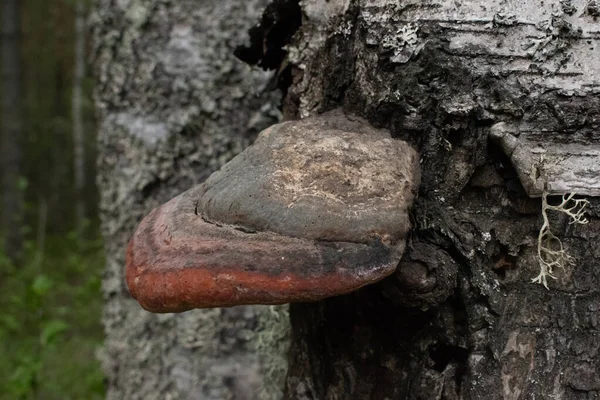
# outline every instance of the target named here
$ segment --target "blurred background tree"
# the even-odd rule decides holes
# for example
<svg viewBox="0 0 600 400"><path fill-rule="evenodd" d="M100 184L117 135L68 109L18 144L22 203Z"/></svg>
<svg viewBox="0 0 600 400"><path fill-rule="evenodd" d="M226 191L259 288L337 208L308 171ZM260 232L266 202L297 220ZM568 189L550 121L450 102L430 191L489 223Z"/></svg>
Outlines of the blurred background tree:
<svg viewBox="0 0 600 400"><path fill-rule="evenodd" d="M2 145L1 164L3 193L1 215L2 231L6 256L14 260L20 252L22 244L20 224L22 216L23 202L23 195L18 183L20 175L21 159L21 147L23 126L22 121L23 116L21 110L22 101L21 76L21 59L19 46L21 42L20 25L19 17L20 13L20 2L16 0L6 0L2 5L2 44L1 59L2 81L2 118L1 133Z"/></svg>
<svg viewBox="0 0 600 400"><path fill-rule="evenodd" d="M104 261L97 219L97 193L95 185L95 157L96 139L92 99L92 82L86 67L87 32L86 15L89 6L85 0L3 0L0 12L1 35L0 82L2 105L0 116L0 212L0 291L0 352L4 357L0 358L0 399L83 399L104 398L104 380L96 355L102 341L100 277Z"/></svg>

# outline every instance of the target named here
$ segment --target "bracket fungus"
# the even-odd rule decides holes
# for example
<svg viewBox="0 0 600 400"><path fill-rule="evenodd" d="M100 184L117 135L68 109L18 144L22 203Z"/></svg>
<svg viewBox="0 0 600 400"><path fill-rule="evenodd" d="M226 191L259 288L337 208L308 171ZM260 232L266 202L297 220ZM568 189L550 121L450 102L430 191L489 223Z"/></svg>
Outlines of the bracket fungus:
<svg viewBox="0 0 600 400"><path fill-rule="evenodd" d="M255 143L213 174L202 184L192 188L152 211L140 224L127 248L126 277L131 294L145 309L155 312L180 312L195 308L220 307L244 304L279 304L302 301L311 301L346 293L382 279L394 271L403 253L410 224L409 213L420 179L419 154L405 142L393 139L386 131L374 129L365 121L336 110L316 117L280 123L261 132Z"/></svg>

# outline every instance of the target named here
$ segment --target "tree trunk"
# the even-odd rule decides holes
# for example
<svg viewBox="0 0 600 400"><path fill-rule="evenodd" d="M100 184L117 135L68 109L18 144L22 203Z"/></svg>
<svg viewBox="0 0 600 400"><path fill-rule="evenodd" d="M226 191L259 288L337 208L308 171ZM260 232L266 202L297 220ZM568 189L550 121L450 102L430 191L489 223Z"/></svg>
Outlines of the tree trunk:
<svg viewBox="0 0 600 400"><path fill-rule="evenodd" d="M361 0L275 0L251 35L252 43L236 52L243 60L277 70L285 118L301 118L339 107L369 120L375 127L388 129L394 137L407 141L421 153L422 181L412 212L413 230L404 256L394 276L350 294L319 302L291 305L292 342L284 395L286 399L569 399L597 398L600 392L600 368L598 328L600 273L596 266L600 202L590 197L586 225L570 224L564 213L541 209L547 198L538 188L557 194L555 183L566 175L564 169L531 158L541 147L553 161L561 148L584 143L591 158L598 153L600 51L596 23L600 10L595 1L538 0L529 2L489 0L476 2ZM123 9L97 1L95 30L100 121L102 209L109 258L105 282L107 342L106 361L112 398L145 398L172 393L175 398L256 398L253 392L235 393L233 362L254 366L244 333L253 327L254 307L191 312L178 316L149 316L128 298L122 282L123 248L136 222L146 211L196 182L247 143L246 120L266 100L243 97L266 82L257 72L243 74L228 58L234 42L241 41L259 3L183 3L168 7L157 1L147 8L135 3ZM546 287L532 283L547 260L539 255L538 238L547 214L554 233L577 263L556 268ZM530 157L516 157L507 142L521 144ZM583 152L564 152L576 169ZM579 179L586 185L597 186L596 178ZM223 144L233 150L215 157ZM209 34L222 24L221 36ZM580 193L594 193L584 186Z"/></svg>
<svg viewBox="0 0 600 400"><path fill-rule="evenodd" d="M0 143L0 172L2 180L2 204L0 208L0 232L4 239L4 249L8 258L15 261L18 256L22 247L21 227L23 207L23 189L19 186L21 155L22 116L20 41L20 0L4 0L2 4L2 14L1 27L2 31L1 44L2 48L0 64L2 75L2 80L1 84L2 96Z"/></svg>
<svg viewBox="0 0 600 400"><path fill-rule="evenodd" d="M600 396L600 366L599 347L600 273L596 240L600 233L599 200L590 197L586 224L569 224L563 212L548 211L551 228L577 263L554 269L555 279L548 279L549 290L533 282L543 264L538 257L538 236L543 223L540 190L531 190L527 174L518 174L529 161L514 156L504 144L488 140L502 127L518 142L517 149L537 155L534 180L553 194L565 170L538 158L543 153L554 161L561 148L583 144L585 152L562 151L573 167L572 176L585 172L581 156L598 163L600 107L600 34L596 20L600 15L597 2L569 1L479 1L475 2L364 0L303 0L303 24L288 46L290 56L286 63L293 80L285 98L286 114L298 118L339 107L368 119L375 126L389 129L395 137L408 141L421 153L422 179L418 199L413 207L413 232L395 276L349 295L309 304L293 304L290 310L293 336L285 399L586 399ZM591 176L577 189L584 194L594 193L599 177Z"/></svg>
<svg viewBox="0 0 600 400"><path fill-rule="evenodd" d="M95 61L96 99L99 127L99 172L100 208L107 260L103 289L106 301L104 321L107 336L102 362L108 377L108 399L255 399L261 390L263 373L281 380L286 367L264 363L262 359L275 360L277 356L261 358L255 348L262 345L253 332L273 313L266 307L239 307L227 309L199 310L179 315L167 314L157 315L146 312L130 296L124 282L125 247L136 225L152 208L205 179L210 173L243 149L259 131L278 121L280 95L267 89L273 74L251 69L233 56L235 46L247 40L247 30L256 23L266 3L262 0L165 1L161 0L115 2L108 0L97 0L94 4L91 21L94 42L92 55Z"/></svg>
<svg viewBox="0 0 600 400"><path fill-rule="evenodd" d="M85 203L85 195L84 191L85 185L85 146L83 122L83 80L85 76L85 64L86 8L83 0L78 0L75 4L75 28L74 32L75 40L72 101L72 113L73 157L75 200L75 212L77 231L82 236L84 229L84 221L86 216Z"/></svg>

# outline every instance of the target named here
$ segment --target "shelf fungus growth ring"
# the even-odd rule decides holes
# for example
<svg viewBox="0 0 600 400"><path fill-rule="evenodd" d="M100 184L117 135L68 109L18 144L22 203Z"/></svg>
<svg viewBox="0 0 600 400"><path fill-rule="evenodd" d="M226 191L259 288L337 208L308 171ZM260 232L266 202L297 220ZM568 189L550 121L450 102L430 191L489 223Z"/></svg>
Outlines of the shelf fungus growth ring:
<svg viewBox="0 0 600 400"><path fill-rule="evenodd" d="M406 238L410 227L408 214L420 181L419 154L405 142L391 138L388 132L373 128L365 121L337 110L315 117L277 124L263 131L252 145L212 175L202 184L192 188L152 211L140 224L127 249L126 278L131 293L145 309L155 312L180 312L195 308L232 306L242 304L278 304L302 301L312 301L349 292L382 279L394 271L404 251Z"/></svg>

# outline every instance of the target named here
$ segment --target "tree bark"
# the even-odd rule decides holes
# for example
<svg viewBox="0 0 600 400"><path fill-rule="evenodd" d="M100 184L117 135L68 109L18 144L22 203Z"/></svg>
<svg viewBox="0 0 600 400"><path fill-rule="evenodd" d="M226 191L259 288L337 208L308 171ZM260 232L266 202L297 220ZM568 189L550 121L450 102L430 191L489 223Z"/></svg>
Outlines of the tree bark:
<svg viewBox="0 0 600 400"><path fill-rule="evenodd" d="M339 107L368 119L375 126L389 129L394 136L409 142L422 154L422 184L413 211L413 232L397 272L386 280L351 294L317 303L291 305L293 339L285 399L586 399L600 396L599 318L600 302L597 238L600 233L599 200L590 197L586 225L570 224L562 212L553 212L551 224L575 263L555 270L556 280L548 279L549 290L532 282L540 270L536 241L542 225L541 199L528 197L516 170L523 166L488 138L496 123L505 123L518 140L551 151L562 145L582 144L593 153L598 150L600 51L597 2L569 1L425 1L307 0L302 2L303 24L288 46L287 68L292 78L285 100L285 113L295 119ZM535 179L564 180L564 170L548 166L549 175ZM597 176L584 184L597 185Z"/></svg>
<svg viewBox="0 0 600 400"><path fill-rule="evenodd" d="M20 40L21 35L20 24L20 2L16 0L7 0L2 2L2 18L1 22L2 30L1 44L2 48L0 66L2 73L2 98L0 144L0 170L2 181L2 205L0 209L0 232L4 239L3 247L8 258L14 261L19 255L22 245L21 229L23 206L23 189L19 187L21 155L20 143L22 135L22 114Z"/></svg>
<svg viewBox="0 0 600 400"><path fill-rule="evenodd" d="M276 355L263 357L255 349L270 341L261 342L254 332L272 315L281 316L267 307L239 307L226 309L198 310L178 315L169 314L157 315L146 312L130 297L124 282L125 247L137 224L154 207L203 180L212 172L248 145L258 132L279 120L280 95L267 89L273 74L250 68L233 56L235 46L247 40L247 30L257 22L266 2L261 0L170 1L166 0L126 1L96 0L91 18L96 84L96 102L99 126L99 172L100 208L107 260L103 289L106 302L104 317L106 340L102 360L108 379L108 399L251 399L258 398L264 374L281 379L286 363Z"/></svg>
<svg viewBox="0 0 600 400"><path fill-rule="evenodd" d="M404 256L393 276L353 293L319 302L291 305L292 342L284 399L596 399L600 392L599 324L600 282L595 241L600 234L599 201L590 197L586 225L569 224L563 212L550 215L551 226L577 264L554 270L557 280L548 279L549 289L531 282L539 273L537 238L543 223L541 198L527 196L521 162L489 138L502 122L512 136L532 147L558 148L560 144L598 146L600 52L597 22L600 10L595 1L540 0L531 2L490 0L474 2L365 0L274 0L260 25L251 31L252 42L236 53L247 62L276 69L286 118L300 118L339 107L369 120L375 127L388 129L394 137L407 141L421 153L422 181L412 213L413 230ZM122 282L123 248L135 224L146 211L204 177L219 164L246 144L249 136L234 136L264 100L222 96L263 86L266 79L250 73L241 81L228 56L256 7L230 14L232 1L214 4L183 2L168 7L156 0L149 8L133 2L120 8L101 0L96 5L96 50L100 122L102 209L108 256L107 276L105 280L107 341L106 360L112 398L150 398L168 393L177 398L248 398L231 387L245 387L230 364L257 365L242 335L253 327L255 308L239 308L160 316L144 314L127 295ZM549 167L541 179L564 179L564 170ZM228 24L223 39L205 34L219 24ZM221 156L213 151L220 143L235 148ZM224 374L216 373L215 363L223 365Z"/></svg>

